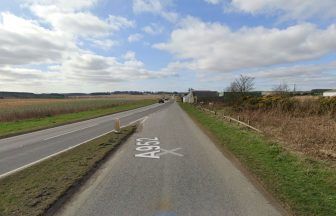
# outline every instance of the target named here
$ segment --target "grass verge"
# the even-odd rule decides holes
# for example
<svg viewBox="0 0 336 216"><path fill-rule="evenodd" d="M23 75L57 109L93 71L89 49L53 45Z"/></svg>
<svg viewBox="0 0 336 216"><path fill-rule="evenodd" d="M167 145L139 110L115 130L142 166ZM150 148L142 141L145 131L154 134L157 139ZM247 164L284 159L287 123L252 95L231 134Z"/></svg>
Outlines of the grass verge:
<svg viewBox="0 0 336 216"><path fill-rule="evenodd" d="M198 110L194 106L187 104L181 104L181 106L190 116L201 124L208 130L224 145L261 181L263 185L279 199L289 211L295 215L336 215L336 170L324 162L311 159L307 157L302 157L288 152L282 149L280 145L258 134L245 130L239 128L215 118L215 117Z"/></svg>
<svg viewBox="0 0 336 216"><path fill-rule="evenodd" d="M2 138L20 134L39 130L53 127L76 122L90 119L107 115L115 113L134 109L150 105L157 101L151 100L143 100L141 101L137 101L129 104L125 104L105 109L99 109L80 112L74 113L64 114L48 117L32 119L18 121L12 122L4 122L0 123L0 138Z"/></svg>
<svg viewBox="0 0 336 216"><path fill-rule="evenodd" d="M74 187L100 164L100 162L108 156L116 146L122 142L135 131L135 126L131 126L123 129L120 133L110 133L52 158L7 177L0 179L0 216L4 215L8 216L15 215L25 215L30 216L37 215L41 215L47 210L60 198L68 191Z"/></svg>

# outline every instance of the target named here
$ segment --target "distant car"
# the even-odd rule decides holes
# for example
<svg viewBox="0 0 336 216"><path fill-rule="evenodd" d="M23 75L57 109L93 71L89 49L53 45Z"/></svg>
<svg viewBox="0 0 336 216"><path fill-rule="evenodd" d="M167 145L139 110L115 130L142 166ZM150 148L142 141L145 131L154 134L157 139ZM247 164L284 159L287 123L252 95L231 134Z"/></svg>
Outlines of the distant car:
<svg viewBox="0 0 336 216"><path fill-rule="evenodd" d="M163 99L159 99L158 103L159 102L160 103L164 103L164 100Z"/></svg>

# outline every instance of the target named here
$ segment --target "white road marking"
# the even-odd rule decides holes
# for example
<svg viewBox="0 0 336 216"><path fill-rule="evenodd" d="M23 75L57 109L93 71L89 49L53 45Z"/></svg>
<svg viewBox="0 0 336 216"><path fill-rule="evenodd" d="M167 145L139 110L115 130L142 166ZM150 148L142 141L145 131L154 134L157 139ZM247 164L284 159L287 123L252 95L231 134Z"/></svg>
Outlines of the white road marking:
<svg viewBox="0 0 336 216"><path fill-rule="evenodd" d="M133 155L136 157L148 158L155 159L160 159L160 156L168 154L171 154L177 156L182 157L185 155L175 152L183 148L177 148L169 150L164 149L159 146L160 144L158 137L154 137L156 138L137 138L136 141L136 146L137 146L135 150L140 153Z"/></svg>
<svg viewBox="0 0 336 216"><path fill-rule="evenodd" d="M136 151L142 152L134 155L136 157L149 158L153 159L157 159L161 158L157 155L156 154L160 152L160 145L159 147L160 142L157 136L154 138L140 138L136 139L136 146L138 146L136 149ZM143 119L146 120L146 119L147 118Z"/></svg>
<svg viewBox="0 0 336 216"><path fill-rule="evenodd" d="M146 116L141 122L142 126L148 118L148 116Z"/></svg>
<svg viewBox="0 0 336 216"><path fill-rule="evenodd" d="M21 134L19 135L0 139L1 142L5 141L9 141L15 139L17 139L18 136L25 136L44 131L44 132L53 130L56 128L66 127L72 125L72 124L76 124L80 125L91 122L98 119L107 118L113 118L113 116L119 116L119 118L122 118L127 117L134 114L149 110L153 108L156 108L163 105L164 104L154 104L144 107L140 107L135 109L129 110L123 112L111 114L106 116L103 116L91 119L85 120L78 122L62 125L49 128L41 130L34 131L26 133ZM106 120L108 121L102 121L98 124L101 124L112 120L110 119ZM120 128L127 127L125 126L124 126Z"/></svg>
<svg viewBox="0 0 336 216"><path fill-rule="evenodd" d="M13 170L6 173L0 175L0 179L7 176L24 169L36 164L53 157L67 151L72 149L83 144L91 141L112 132L117 132L114 130L112 130L110 131L95 137L82 142L73 146L69 147L66 149L62 150L58 152L45 157L31 163L25 165Z"/></svg>
<svg viewBox="0 0 336 216"><path fill-rule="evenodd" d="M143 117L134 121L133 121L128 124L122 127L127 127L136 123L140 121L141 121L140 124L143 124L148 118L148 116L144 116L146 117Z"/></svg>
<svg viewBox="0 0 336 216"><path fill-rule="evenodd" d="M168 150L161 148L160 149L161 152L157 155L160 156L168 154L171 154L182 157L185 156L179 153L177 153L175 152L179 150L183 148L177 148L170 150Z"/></svg>
<svg viewBox="0 0 336 216"><path fill-rule="evenodd" d="M59 137L65 135L76 132L78 131L87 129L98 125L99 124L96 124L92 125L88 127L82 128L68 132L61 134L51 137L44 139L42 140L45 141Z"/></svg>
<svg viewBox="0 0 336 216"><path fill-rule="evenodd" d="M113 132L117 132L114 130L110 130L112 131L107 132L90 139L84 141L80 143L62 150L53 154L47 156L38 160L20 167L3 174L0 174L0 179L10 175L17 172L34 165L39 163L43 161L58 155L74 148L86 143L103 136L107 134ZM133 122L130 122L133 123L133 124L138 121L144 118L141 118L137 120ZM123 128L124 128L132 124L127 124L127 125L120 127ZM76 131L72 131L68 133L71 133ZM69 134L67 133L66 133L62 135ZM149 117L144 117L146 118L144 119L148 118ZM89 127L94 127L92 126L91 126ZM79 130L84 130L82 129L81 129ZM94 126L96 126L95 124ZM88 126L87 128L89 128ZM85 127L84 129L86 129Z"/></svg>

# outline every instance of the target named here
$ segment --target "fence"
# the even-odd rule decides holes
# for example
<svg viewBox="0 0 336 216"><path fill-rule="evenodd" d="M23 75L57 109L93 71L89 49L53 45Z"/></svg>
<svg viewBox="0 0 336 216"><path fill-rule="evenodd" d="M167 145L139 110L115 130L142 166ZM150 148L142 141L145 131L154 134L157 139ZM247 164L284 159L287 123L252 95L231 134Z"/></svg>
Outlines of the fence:
<svg viewBox="0 0 336 216"><path fill-rule="evenodd" d="M224 114L214 110L210 110L201 106L196 106L197 108L201 110L215 115L216 116L220 117L220 118L229 122L234 122L238 124L239 125L246 127L259 133L262 133L262 131L252 126L250 120L246 120L248 121L246 122L241 121L239 115L237 119L233 118L229 116L224 115Z"/></svg>

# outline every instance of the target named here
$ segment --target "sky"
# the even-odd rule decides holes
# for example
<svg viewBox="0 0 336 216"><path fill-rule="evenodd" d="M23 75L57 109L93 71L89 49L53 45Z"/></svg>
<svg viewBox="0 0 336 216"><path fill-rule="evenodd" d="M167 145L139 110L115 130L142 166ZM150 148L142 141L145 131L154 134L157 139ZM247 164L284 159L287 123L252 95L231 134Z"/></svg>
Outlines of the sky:
<svg viewBox="0 0 336 216"><path fill-rule="evenodd" d="M190 88L223 91L239 74L255 77L255 90L270 90L281 84L296 85L296 90L307 90L315 88L336 88L336 0L160 0L1 0L0 9L0 91L22 91L40 93L96 92L136 90L141 91L186 91Z"/></svg>

